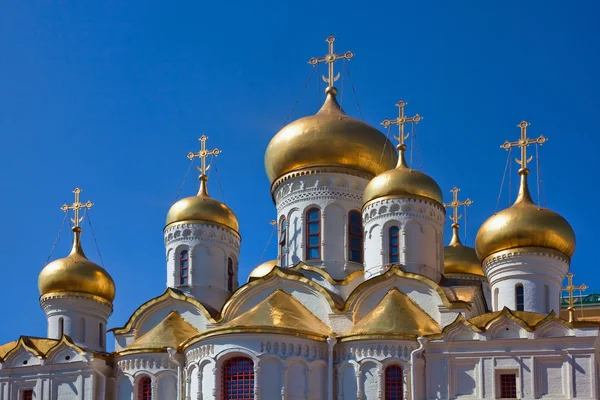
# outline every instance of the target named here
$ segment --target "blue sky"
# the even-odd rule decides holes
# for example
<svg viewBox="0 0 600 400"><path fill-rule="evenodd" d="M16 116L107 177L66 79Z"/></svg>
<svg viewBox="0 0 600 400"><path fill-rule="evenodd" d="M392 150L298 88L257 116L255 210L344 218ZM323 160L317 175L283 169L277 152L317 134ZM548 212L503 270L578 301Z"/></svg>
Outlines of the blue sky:
<svg viewBox="0 0 600 400"><path fill-rule="evenodd" d="M600 290L593 253L600 216L596 211L599 162L596 152L597 111L600 107L598 3L581 1L570 6L558 1L451 2L403 1L322 3L318 2L169 2L165 1L47 2L5 1L0 16L0 180L3 188L0 200L4 229L0 230L2 292L0 343L15 339L22 334L44 336L46 323L38 302L37 277L47 258L63 218L59 206L71 200L74 186L83 188L82 199L95 202L90 214L104 265L117 283L117 296L109 327L121 326L141 303L164 292L166 276L162 232L166 212L176 197L190 163L184 155L198 149L197 139L203 132L209 136L209 146L222 149L211 175L210 194L227 203L238 215L243 239L240 265L242 281L259 262L272 230L268 222L276 216L263 166L264 151L271 137L279 130L302 92L291 119L313 113L321 106L323 85L316 77L302 90L312 71L307 59L326 54L325 37L334 33L338 52L352 50L357 55L347 65L357 96L346 73L341 97L345 111L374 125L397 114L394 105L401 97L408 101L407 114L419 113L425 118L416 128L419 152L414 148L414 165L438 180L449 202L453 185L475 202L468 212L468 244L472 244L479 225L495 211L507 155L499 146L506 140L517 140L519 121L530 120L530 136L545 135L550 140L539 149L546 204L567 218L577 233L578 245L572 264L575 280ZM513 162L511 186L507 177L499 206L505 207L516 192L517 166ZM99 263L95 242L86 222L83 239L88 257ZM71 237L65 228L51 259L67 255ZM198 181L190 175L181 195L194 195ZM276 256L274 240L266 250L265 260Z"/></svg>

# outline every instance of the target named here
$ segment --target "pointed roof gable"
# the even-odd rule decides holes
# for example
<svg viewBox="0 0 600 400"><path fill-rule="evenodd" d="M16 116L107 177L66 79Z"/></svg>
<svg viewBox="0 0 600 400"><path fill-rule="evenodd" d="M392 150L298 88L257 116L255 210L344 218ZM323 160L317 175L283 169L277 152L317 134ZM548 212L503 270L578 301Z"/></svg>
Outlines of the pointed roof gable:
<svg viewBox="0 0 600 400"><path fill-rule="evenodd" d="M437 322L406 295L396 288L392 288L388 292L374 309L343 335L342 341L355 340L371 338L408 338L413 339L417 337L422 336L440 333L441 329Z"/></svg>
<svg viewBox="0 0 600 400"><path fill-rule="evenodd" d="M118 353L123 354L143 352L157 352L166 351L167 348L177 348L185 341L199 333L197 329L184 320L177 311L171 311L162 321L146 333L138 338Z"/></svg>
<svg viewBox="0 0 600 400"><path fill-rule="evenodd" d="M332 334L331 329L317 317L313 314L295 298L281 289L277 289L261 302L251 309L218 328L210 331L209 334L215 334L229 332L248 331L246 330L275 333L280 333L284 332L298 336L310 336L322 339L326 338Z"/></svg>

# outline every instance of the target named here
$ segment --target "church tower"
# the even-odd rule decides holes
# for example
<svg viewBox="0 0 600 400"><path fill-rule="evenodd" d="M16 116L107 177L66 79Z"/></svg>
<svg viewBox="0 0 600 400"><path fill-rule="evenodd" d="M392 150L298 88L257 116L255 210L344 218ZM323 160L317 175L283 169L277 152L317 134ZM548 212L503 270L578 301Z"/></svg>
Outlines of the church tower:
<svg viewBox="0 0 600 400"><path fill-rule="evenodd" d="M200 139L201 147L199 153L188 153L188 159L201 158L200 175L200 187L197 195L178 200L168 211L164 231L167 265L167 286L181 291L216 309L220 309L228 297L238 286L238 264L241 239L237 217L229 207L209 196L207 185L208 180L206 159L209 155L216 156L221 153L219 149L206 150L207 137L203 135Z"/></svg>
<svg viewBox="0 0 600 400"><path fill-rule="evenodd" d="M406 102L400 101L397 105L399 109L399 117L392 121L386 119L382 123L385 127L395 124L399 125L398 147L399 157L396 167L380 174L370 181L364 192L362 214L365 231L365 279L385 273L392 264L401 265L404 270L426 276L437 282L441 279L443 271L443 229L445 214L441 189L431 177L408 167L405 157L406 146L404 142L408 136L404 132L404 125L408 122L418 122L421 118L418 114L414 117L406 117L404 113Z"/></svg>
<svg viewBox="0 0 600 400"><path fill-rule="evenodd" d="M81 243L81 236L82 228L78 225L84 218L79 216L80 209L91 208L92 202L83 203L79 200L81 189L75 188L75 202L71 205L64 205L60 208L67 213L72 209L74 213L73 224L73 243L71 252L67 257L55 260L44 267L38 278L38 286L40 293L40 303L46 315L48 324L48 337L52 339L60 339L63 335L67 335L77 344L96 351L106 351L106 325L108 317L112 314L115 291L115 285L113 280L106 270L87 259L83 251Z"/></svg>
<svg viewBox="0 0 600 400"><path fill-rule="evenodd" d="M543 136L533 139L527 138L526 130L530 123L523 121L518 126L521 130L521 139L515 142L505 142L501 147L507 149L514 147L521 147L521 159L516 161L522 166L519 170L520 180L520 188L515 202L512 206L497 213L484 222L476 236L476 251L483 264L484 271L491 285L493 310L497 311L507 307L512 310L536 312L546 314L553 310L558 313L560 309L561 285L569 269L570 260L575 250L575 233L565 218L553 211L538 206L532 200L528 185L528 170L527 146L531 144L543 144L547 139Z"/></svg>
<svg viewBox="0 0 600 400"><path fill-rule="evenodd" d="M329 76L324 78L328 83L325 102L316 114L298 119L281 129L270 142L265 153L265 168L271 184L271 194L276 206L279 237L278 259L280 267L290 267L301 261L326 270L334 279L343 279L351 273L363 268L364 257L362 220L361 216L362 194L370 179L395 165L397 158L391 143L379 130L361 121L348 116L341 108L336 99L338 92L334 85L339 76L334 74L334 62L341 59L350 59L354 55L350 52L340 55L334 53L333 47L335 38L331 36L327 40L329 52L325 57L310 59L309 64L327 63Z"/></svg>

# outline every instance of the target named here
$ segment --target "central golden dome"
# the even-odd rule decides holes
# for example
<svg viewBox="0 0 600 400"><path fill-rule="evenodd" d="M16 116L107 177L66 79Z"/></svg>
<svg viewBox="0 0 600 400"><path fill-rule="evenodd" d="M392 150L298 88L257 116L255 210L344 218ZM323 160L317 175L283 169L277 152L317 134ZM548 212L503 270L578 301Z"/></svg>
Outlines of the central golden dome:
<svg viewBox="0 0 600 400"><path fill-rule="evenodd" d="M265 167L268 178L272 183L280 177L288 173L309 168L328 167L339 167L351 169L366 175L374 176L395 166L397 159L397 155L391 142L377 129L361 121L348 116L341 108L337 102L335 96L338 91L334 88L328 88L326 100L317 114L301 118L287 125L276 134L268 145L265 155Z"/></svg>
<svg viewBox="0 0 600 400"><path fill-rule="evenodd" d="M538 207L531 199L527 181L528 170L523 168L519 172L521 176L521 184L516 201L512 206L497 213L484 222L477 233L475 246L478 256L482 260L491 255L500 251L516 248L529 247L547 248L564 254L570 258L574 254L576 241L574 232L567 220L557 213L549 209Z"/></svg>
<svg viewBox="0 0 600 400"><path fill-rule="evenodd" d="M181 199L172 205L167 214L166 225L167 226L173 223L187 221L201 221L223 225L239 233L239 224L236 216L232 210L225 204L212 198L208 194L206 184L206 175L202 175L200 179L201 183L198 195Z"/></svg>
<svg viewBox="0 0 600 400"><path fill-rule="evenodd" d="M397 167L386 171L378 175L370 181L365 190L363 196L363 203L364 205L373 200L392 196L397 197L410 197L423 198L434 201L441 205L443 204L443 197L442 192L438 184L429 176L419 171L411 169L407 166L404 157L405 145L399 146L400 156Z"/></svg>
<svg viewBox="0 0 600 400"><path fill-rule="evenodd" d="M81 247L80 238L81 228L76 226L73 230L75 234L72 251L67 257L55 260L44 267L38 278L38 285L39 291L42 296L49 294L70 292L81 293L99 297L111 303L114 300L116 291L114 281L107 271L101 267L87 259Z"/></svg>

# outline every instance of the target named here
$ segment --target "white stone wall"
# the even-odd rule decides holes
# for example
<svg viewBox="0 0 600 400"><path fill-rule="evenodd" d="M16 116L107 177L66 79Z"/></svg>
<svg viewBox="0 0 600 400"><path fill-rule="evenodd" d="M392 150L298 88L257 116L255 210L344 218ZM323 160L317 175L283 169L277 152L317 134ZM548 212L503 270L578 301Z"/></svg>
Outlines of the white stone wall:
<svg viewBox="0 0 600 400"><path fill-rule="evenodd" d="M157 353L126 355L118 357L115 361L115 400L136 400L135 393L137 393L140 381L144 377L150 377L151 383L153 398L160 399L176 399L177 381L177 368L175 364L171 362L167 353Z"/></svg>
<svg viewBox="0 0 600 400"><path fill-rule="evenodd" d="M598 398L596 360L593 337L557 337L543 338L537 337L535 341L526 339L498 339L485 341L459 340L429 343L425 349L426 363L425 375L427 391L426 399L500 399L500 375L506 373L515 374L517 378L517 397L524 400L544 398L575 399L584 399L589 400Z"/></svg>
<svg viewBox="0 0 600 400"><path fill-rule="evenodd" d="M238 269L241 238L237 233L230 229L216 224L200 223L176 223L168 226L164 232L164 238L166 249L167 273L167 286L179 289L216 309L220 309L231 293L228 289L228 258L233 260L234 279L233 291L238 287ZM180 285L180 253L185 250L189 251L189 258L188 285Z"/></svg>
<svg viewBox="0 0 600 400"><path fill-rule="evenodd" d="M491 287L492 306L495 311L501 310L505 307L516 310L516 285L522 285L524 293L524 311L528 311L546 314L553 310L558 314L560 310L561 286L569 268L569 261L566 256L561 256L557 253L550 253L542 249L515 249L501 252L486 259L483 265L484 271L489 280Z"/></svg>
<svg viewBox="0 0 600 400"><path fill-rule="evenodd" d="M290 336L280 335L247 333L249 334L233 334L208 338L192 346L185 351L186 359L186 399L196 400L221 399L221 367L228 358L239 356L246 356L253 360L255 379L255 399L308 399L319 400L326 399L327 381L327 346L325 342Z"/></svg>
<svg viewBox="0 0 600 400"><path fill-rule="evenodd" d="M335 279L343 279L352 272L362 269L362 263L350 262L348 252L348 213L353 210L360 212L362 205L362 194L369 181L364 178L341 173L327 172L318 173L300 173L291 176L277 185L273 196L276 203L278 224L284 216L287 220L288 231L287 236L287 253L282 264L286 266L292 266L302 261L308 264L324 268ZM306 231L305 220L306 212L315 206L321 213L321 260L306 260Z"/></svg>
<svg viewBox="0 0 600 400"><path fill-rule="evenodd" d="M41 305L46 315L47 321L47 333L49 338L56 339L60 339L63 334L68 335L77 344L96 351L104 351L106 348L106 340L107 320L112 312L112 306L104 302L85 296L78 296L74 294L67 295L58 293L57 294L42 296Z"/></svg>
<svg viewBox="0 0 600 400"><path fill-rule="evenodd" d="M362 210L365 235L364 247L365 255L365 278L367 279L384 273L390 267L389 240L389 229L394 226L399 227L399 263L405 266L406 271L412 272L426 276L438 283L443 273L443 228L445 216L445 210L439 204L422 200L406 198L391 198L371 202Z"/></svg>

